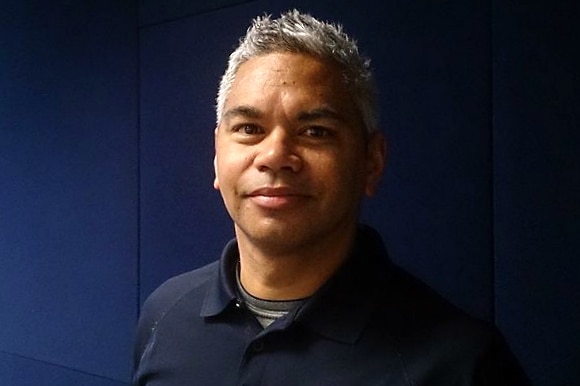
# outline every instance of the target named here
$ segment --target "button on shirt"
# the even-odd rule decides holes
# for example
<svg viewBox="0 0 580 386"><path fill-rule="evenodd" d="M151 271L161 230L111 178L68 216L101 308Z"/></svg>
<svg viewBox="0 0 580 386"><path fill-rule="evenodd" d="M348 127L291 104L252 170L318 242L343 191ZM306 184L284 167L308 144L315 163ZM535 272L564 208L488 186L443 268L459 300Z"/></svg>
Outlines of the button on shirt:
<svg viewBox="0 0 580 386"><path fill-rule="evenodd" d="M219 261L171 279L154 292L144 305L138 327L135 354L134 386L232 385L321 386L404 385L427 386L474 385L515 386L528 384L505 342L493 327L470 318L442 299L426 286L391 263L378 234L368 227L360 227L352 255L332 278L299 307L264 328L244 305L236 290L236 266L239 256L235 240L227 245Z"/></svg>

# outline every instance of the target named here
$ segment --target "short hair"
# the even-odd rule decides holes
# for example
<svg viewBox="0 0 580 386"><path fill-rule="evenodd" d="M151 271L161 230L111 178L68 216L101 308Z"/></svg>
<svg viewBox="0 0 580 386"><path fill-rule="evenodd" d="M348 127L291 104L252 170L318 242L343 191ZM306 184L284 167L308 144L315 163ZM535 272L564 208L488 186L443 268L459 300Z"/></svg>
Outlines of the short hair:
<svg viewBox="0 0 580 386"><path fill-rule="evenodd" d="M359 53L356 41L344 33L341 25L317 20L309 14L302 13L295 9L281 14L280 18L272 20L271 15L265 15L254 19L245 36L241 39L238 47L230 54L226 70L220 82L216 103L217 124L220 124L225 104L240 65L254 57L276 52L284 52L301 53L322 59L329 59L337 63L342 73L344 81L353 97L354 102L360 114L367 133L377 132L377 109L376 102L377 92L370 65L370 60Z"/></svg>

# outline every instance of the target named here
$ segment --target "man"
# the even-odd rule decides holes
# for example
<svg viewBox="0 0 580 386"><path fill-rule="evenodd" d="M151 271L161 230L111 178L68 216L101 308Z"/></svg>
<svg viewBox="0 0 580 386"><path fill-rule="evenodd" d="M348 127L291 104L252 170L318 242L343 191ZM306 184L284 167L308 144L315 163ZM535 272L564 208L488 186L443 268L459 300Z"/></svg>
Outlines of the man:
<svg viewBox="0 0 580 386"><path fill-rule="evenodd" d="M293 10L276 19L258 17L237 49L232 53L218 93L215 138L215 188L219 190L234 224L236 238L226 246L220 261L169 280L153 293L143 307L136 344L134 384L151 386L218 385L277 385L282 386L361 385L526 385L525 378L499 334L491 327L468 317L389 261L380 237L371 229L357 223L361 198L374 194L385 163L384 139L377 129L373 83L368 61L359 55L355 43L337 27Z"/></svg>

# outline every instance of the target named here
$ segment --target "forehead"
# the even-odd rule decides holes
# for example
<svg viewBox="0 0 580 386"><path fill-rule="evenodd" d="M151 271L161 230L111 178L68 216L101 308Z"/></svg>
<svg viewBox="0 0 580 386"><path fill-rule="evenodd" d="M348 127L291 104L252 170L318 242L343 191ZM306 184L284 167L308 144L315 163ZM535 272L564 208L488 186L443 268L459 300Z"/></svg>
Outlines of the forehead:
<svg viewBox="0 0 580 386"><path fill-rule="evenodd" d="M263 103L271 105L291 98L295 103L330 105L342 110L351 110L353 105L348 88L343 79L342 73L337 64L329 60L320 59L308 55L296 53L271 53L254 57L245 62L239 67L225 104L225 111L239 104L246 104Z"/></svg>

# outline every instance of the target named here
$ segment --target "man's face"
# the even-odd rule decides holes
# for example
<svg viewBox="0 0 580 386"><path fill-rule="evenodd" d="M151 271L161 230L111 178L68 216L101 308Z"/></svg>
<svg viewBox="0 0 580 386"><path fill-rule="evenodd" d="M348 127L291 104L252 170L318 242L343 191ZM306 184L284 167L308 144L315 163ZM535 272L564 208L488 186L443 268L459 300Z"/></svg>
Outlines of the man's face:
<svg viewBox="0 0 580 386"><path fill-rule="evenodd" d="M215 188L221 192L226 207L235 224L236 235L257 246L275 251L290 251L342 236L356 225L359 204L363 194L373 194L383 167L383 140L378 134L367 138L360 117L335 65L309 56L291 53L273 53L251 59L240 66L224 107L224 113L215 132Z"/></svg>

